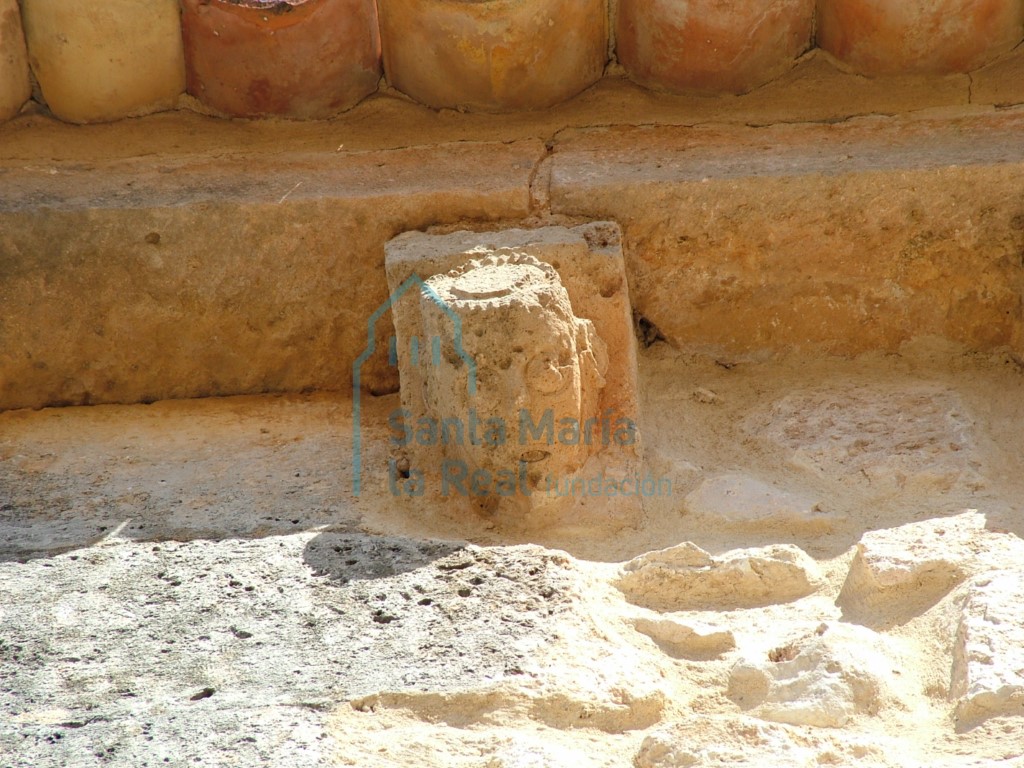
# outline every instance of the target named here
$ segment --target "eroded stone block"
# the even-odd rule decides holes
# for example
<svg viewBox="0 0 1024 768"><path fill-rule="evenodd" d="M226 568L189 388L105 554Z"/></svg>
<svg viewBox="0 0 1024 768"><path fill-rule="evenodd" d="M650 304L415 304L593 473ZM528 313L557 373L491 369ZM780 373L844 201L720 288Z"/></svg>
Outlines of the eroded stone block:
<svg viewBox="0 0 1024 768"><path fill-rule="evenodd" d="M961 119L912 117L848 122L824 126L794 125L748 128L656 126L607 128L560 134L551 165L550 201L553 213L619 221L623 224L633 306L675 347L714 356L758 357L769 352L855 356L866 352L899 351L904 342L938 336L976 351L1021 347L1020 303L1024 272L1005 255L1024 246L1024 235L1018 225L1022 119L1018 110L1001 110ZM874 84L871 105L893 97ZM887 111L902 112L898 99ZM775 150L764 152L766 138Z"/></svg>
<svg viewBox="0 0 1024 768"><path fill-rule="evenodd" d="M576 316L555 268L527 254L509 253L474 259L447 273L431 276L419 298L425 339L444 339L454 315L459 320L461 338L452 339L471 360L463 360L457 352L423 376L427 411L438 420L475 412L481 419L501 418L504 426L518 424L519 440L499 440L489 445L487 423L481 443L457 442L447 453L495 476L502 470L522 464L543 463L545 471L564 478L581 469L595 448L586 422L596 411L608 366L607 348L590 321ZM581 434L559 444L548 439L544 425L547 414L557 414L579 426ZM466 365L473 365L473 386L466 387Z"/></svg>
<svg viewBox="0 0 1024 768"><path fill-rule="evenodd" d="M178 0L23 0L23 13L30 61L48 106L57 117L75 123L103 122L173 107L185 88L185 73Z"/></svg>
<svg viewBox="0 0 1024 768"><path fill-rule="evenodd" d="M880 617L885 617L884 624L900 623L929 609L972 574L998 567L1008 567L1019 561L1024 552L1024 544L1014 535L988 530L986 516L973 509L958 515L915 522L896 528L865 532L859 543L837 603L852 620L878 625Z"/></svg>
<svg viewBox="0 0 1024 768"><path fill-rule="evenodd" d="M822 727L843 727L858 715L876 716L886 705L899 705L901 699L889 683L909 665L884 637L868 629L854 625L831 623L821 625L815 632L771 651L767 658L743 660L732 669L728 695L744 709L763 719L775 722Z"/></svg>
<svg viewBox="0 0 1024 768"><path fill-rule="evenodd" d="M443 496L467 496L488 513L507 512L543 517L573 506L576 501L616 514L637 507L640 455L635 346L618 227L607 222L577 227L443 235L409 233L390 241L385 252L395 330L390 357L401 375L402 410L391 418L395 448L409 464L404 473L413 479L435 484Z"/></svg>
<svg viewBox="0 0 1024 768"><path fill-rule="evenodd" d="M669 611L700 609L730 609L756 607L795 600L813 593L821 581L815 562L799 548L787 544L751 549L731 551L715 558L692 543L688 542L678 546L642 555L625 564L617 585L631 602L654 610Z"/></svg>
<svg viewBox="0 0 1024 768"><path fill-rule="evenodd" d="M0 0L0 121L6 120L15 115L31 96L31 88L29 76L29 68L18 0Z"/></svg>
<svg viewBox="0 0 1024 768"><path fill-rule="evenodd" d="M951 695L958 700L957 715L961 720L970 722L998 715L1024 715L1024 574L1017 569L994 572L978 578L971 585L958 628L954 650Z"/></svg>

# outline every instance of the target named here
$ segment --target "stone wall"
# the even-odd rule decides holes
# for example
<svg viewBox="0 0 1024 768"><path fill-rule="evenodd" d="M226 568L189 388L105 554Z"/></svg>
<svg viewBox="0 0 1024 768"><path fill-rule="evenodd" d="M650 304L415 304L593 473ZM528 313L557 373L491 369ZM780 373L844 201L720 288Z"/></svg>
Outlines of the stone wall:
<svg viewBox="0 0 1024 768"><path fill-rule="evenodd" d="M353 363L368 345L368 319L389 296L384 268L385 242L407 230L483 229L612 219L621 225L631 304L672 346L735 360L783 351L851 356L870 351L898 352L902 344L922 335L943 337L975 351L1024 353L1024 206L1022 202L1024 110L1013 108L959 116L870 117L842 122L767 126L588 126L521 140L459 141L391 149L335 151L337 136L326 151L191 155L7 165L0 197L0 409L88 403L119 403L274 391L345 390L351 386ZM363 384L376 393L396 391L398 382L385 359L363 371ZM129 123L90 128L59 126L63 134L124 133Z"/></svg>
<svg viewBox="0 0 1024 768"><path fill-rule="evenodd" d="M735 94L751 91L787 72L801 56L818 46L846 70L869 77L914 73L935 76L973 72L1010 54L1024 39L1024 3L1014 0L751 0L725 4L715 0L503 0L453 2L449 0L95 0L20 0L0 0L0 120L11 118L30 99L29 69L39 83L38 96L59 119L77 123L101 122L186 105L221 116L323 118L350 108L383 85L432 107L495 112L544 109L570 98L608 74L625 74L647 88L674 93Z"/></svg>

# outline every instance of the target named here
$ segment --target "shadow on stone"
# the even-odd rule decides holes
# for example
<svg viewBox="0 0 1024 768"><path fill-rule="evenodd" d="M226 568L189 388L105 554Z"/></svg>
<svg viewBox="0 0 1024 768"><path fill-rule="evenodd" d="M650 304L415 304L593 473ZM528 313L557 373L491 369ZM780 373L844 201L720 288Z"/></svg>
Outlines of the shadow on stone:
<svg viewBox="0 0 1024 768"><path fill-rule="evenodd" d="M327 576L332 580L344 584L354 581L365 581L391 577L423 568L436 561L461 553L467 554L464 558L452 558L451 562L438 564L439 569L452 571L467 568L475 563L474 558L465 552L465 543L441 541L420 541L396 537L378 537L356 534L324 533L311 540L304 549L303 560L318 576Z"/></svg>

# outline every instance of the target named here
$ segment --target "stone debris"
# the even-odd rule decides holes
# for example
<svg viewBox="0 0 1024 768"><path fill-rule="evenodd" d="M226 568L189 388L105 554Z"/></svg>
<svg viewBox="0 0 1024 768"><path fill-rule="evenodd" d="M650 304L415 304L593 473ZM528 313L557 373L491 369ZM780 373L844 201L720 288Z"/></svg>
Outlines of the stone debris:
<svg viewBox="0 0 1024 768"><path fill-rule="evenodd" d="M977 578L970 584L956 636L953 659L951 694L957 700L956 713L961 722L970 723L996 715L1024 715L1024 573L1018 570L994 571Z"/></svg>
<svg viewBox="0 0 1024 768"><path fill-rule="evenodd" d="M820 581L817 566L809 556L796 546L787 544L731 551L715 558L692 543L688 542L677 546L641 555L624 565L617 586L631 602L654 610L667 611L698 609L730 609L756 607L795 600L813 593Z"/></svg>
<svg viewBox="0 0 1024 768"><path fill-rule="evenodd" d="M689 512L719 519L731 523L774 523L821 528L829 528L837 517L824 510L822 502L812 496L789 492L742 473L727 473L708 478L686 498L686 506Z"/></svg>
<svg viewBox="0 0 1024 768"><path fill-rule="evenodd" d="M596 632L575 561L563 553L534 546L481 548L451 541L426 541L361 534L310 533L250 540L133 542L122 540L23 563L0 563L4 600L0 607L0 686L18 695L0 694L0 750L19 749L27 765L71 765L101 742L118 765L139 765L153 756L149 735L180 762L322 765L323 743L300 755L328 726L327 715L341 706L359 714L400 710L421 723L441 720L467 726L515 717L558 731L585 728L611 734L652 727L662 719L668 700L656 657L629 651ZM496 754L497 765L531 765L533 750ZM54 665L66 665L67 674L53 674Z"/></svg>
<svg viewBox="0 0 1024 768"><path fill-rule="evenodd" d="M972 510L953 517L930 519L893 528L865 532L857 546L857 552L851 568L851 578L856 570L858 580L862 579L877 590L883 590L927 582L929 574L938 577L937 571L954 576L961 570L963 562L972 555L971 544L982 535L985 528L985 516Z"/></svg>
<svg viewBox="0 0 1024 768"><path fill-rule="evenodd" d="M700 622L665 616L656 618L640 617L633 620L634 628L654 640L661 648L674 657L693 659L706 659L718 657L736 647L735 637L731 631L714 627Z"/></svg>
<svg viewBox="0 0 1024 768"><path fill-rule="evenodd" d="M984 509L896 526L932 508L935 515L975 505L969 489L883 503L836 477L815 485L849 510L862 537L854 551L849 528L815 537L793 523L740 529L708 514L680 514L681 498L657 512L643 530L611 538L605 531L517 536L465 520L433 520L427 504L401 506L372 496L348 502L332 480L345 465L337 399L298 401L273 399L9 413L0 420L0 761L15 768L173 764L465 768L633 768L714 767L1020 768L1024 706L1024 576L1014 449L1024 380L1009 372L963 398L992 400L980 445L996 470ZM688 398L711 364L694 371L657 373L683 396L650 409L665 428L650 430L657 465L688 461L679 488L707 490L736 463L736 411L778 401L763 373L741 367L712 378L727 397L721 409L698 405ZM760 451L750 461L760 474L732 473L786 490L785 451ZM806 553L790 545L750 547L752 541L808 541ZM400 398L389 395L374 406L380 419ZM806 370L785 369L784 387ZM383 445L367 461L387 464Z"/></svg>
<svg viewBox="0 0 1024 768"><path fill-rule="evenodd" d="M692 399L700 403L708 405L720 405L723 401L722 397L716 392L707 388L699 387L692 391L691 395Z"/></svg>
<svg viewBox="0 0 1024 768"><path fill-rule="evenodd" d="M837 623L821 624L813 633L770 651L766 658L743 660L735 665L730 675L729 696L744 710L761 719L795 725L842 728L859 715L874 716L885 706L898 703L899 699L892 691L889 681L909 667L888 644L886 638L864 627Z"/></svg>
<svg viewBox="0 0 1024 768"><path fill-rule="evenodd" d="M465 727L490 723L499 718L513 715L552 729L563 730L584 727L614 734L651 727L661 720L667 704L667 697L652 679L627 680L623 675L596 674L587 679L586 672L571 662L544 669L523 667L523 678L496 683L484 683L470 688L451 690L383 692L351 700L353 710L366 713L398 712L425 722L443 721L454 726ZM593 644L587 643L575 649L578 654L595 649Z"/></svg>

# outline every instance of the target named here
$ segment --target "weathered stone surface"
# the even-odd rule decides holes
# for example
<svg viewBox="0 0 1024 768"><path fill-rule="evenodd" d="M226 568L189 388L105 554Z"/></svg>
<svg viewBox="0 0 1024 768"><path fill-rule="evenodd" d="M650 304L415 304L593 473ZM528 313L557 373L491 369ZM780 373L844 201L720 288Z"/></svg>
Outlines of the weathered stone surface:
<svg viewBox="0 0 1024 768"><path fill-rule="evenodd" d="M851 482L863 482L877 493L891 493L906 489L923 491L948 490L955 486L979 486L982 482L971 414L959 394L945 385L928 383L896 386L873 384L864 385L839 383L830 386L796 391L748 418L744 426L748 434L760 436L789 454L789 464L819 476L844 476Z"/></svg>
<svg viewBox="0 0 1024 768"><path fill-rule="evenodd" d="M380 15L385 70L390 84L418 101L433 107L491 111L539 109L552 106L582 91L601 77L607 58L607 23L606 0L514 0L510 2L480 1L441 2L437 0L381 0Z"/></svg>
<svg viewBox="0 0 1024 768"><path fill-rule="evenodd" d="M953 656L951 695L957 699L957 717L966 724L997 715L1024 715L1024 574L1017 569L992 572L976 579L970 586L957 632Z"/></svg>
<svg viewBox="0 0 1024 768"><path fill-rule="evenodd" d="M629 666L610 675L600 674L590 680L587 673L594 671L572 664L543 668L524 664L526 678L517 682L487 682L469 689L440 692L409 689L399 692L386 692L354 700L350 704L357 711L377 713L391 711L410 713L422 721L442 720L457 724L487 723L497 710L526 717L531 721L553 729L591 728L613 734L648 728L660 720L667 704L665 693L652 679L630 680L623 672L638 670ZM567 652L578 653L597 649L592 643L571 649L562 647ZM361 741L361 733L355 740Z"/></svg>
<svg viewBox="0 0 1024 768"><path fill-rule="evenodd" d="M492 542L510 538L478 521L447 522L427 504L349 494L351 400L317 395L203 400L0 413L0 640L13 642L0 650L0 753L13 768L61 768L82 763L127 768L176 761L209 765L355 765L361 768L481 768L489 763L607 768L629 764L728 766L838 766L976 768L1018 763L1021 716L996 715L983 722L951 719L956 703L948 698L955 635L966 586L957 588L930 612L893 630L882 655L900 661L887 681L909 708L883 703L876 718L858 714L844 729L759 723L726 698L729 670L739 657L765 663L770 649L800 641L837 610L830 603L842 580L850 529L813 541L828 581L817 594L798 602L724 613L658 615L626 604L611 584L621 561L648 542L674 543L689 528L717 555L748 534L676 516L677 506L642 531L621 536L544 534L543 541L575 551L589 563L533 547L479 549L431 539L464 536ZM647 432L648 445L707 467L750 465L782 486L792 477L781 453L744 439L735 415L794 386L855 378L910 385L938 377L974 404L978 445L1005 476L984 494L988 533L976 540L975 564L1018 572L1020 560L1003 560L986 539L1020 540L998 529L1020 531L1018 449L1024 377L996 360L923 361L880 356L854 361L786 360L727 368L658 345L642 355L646 402L664 428ZM732 632L738 648L720 655L681 655L633 630L636 617L650 619L652 635L671 621L708 640L715 631ZM959 503L968 492L921 497L910 512L904 498L858 505L858 527L909 517L928 506ZM400 401L392 395L366 399L373 445L387 433L384 415ZM50 524L69 521L96 526L85 538L46 539ZM708 552L685 546L664 557L680 566L714 563ZM723 407L700 406L689 398L697 382L723 392ZM814 486L848 501L841 478L830 475ZM984 615L1002 620L1013 612L985 608ZM816 690L835 691L820 679L806 671ZM398 529L421 540L381 535ZM386 465L380 449L367 460Z"/></svg>
<svg viewBox="0 0 1024 768"><path fill-rule="evenodd" d="M692 543L688 543L642 555L625 564L616 585L632 603L656 610L667 611L707 608L723 610L767 605L795 600L813 593L818 586L819 576L815 562L801 550L793 545L774 545L769 547L732 551L715 558Z"/></svg>
<svg viewBox="0 0 1024 768"><path fill-rule="evenodd" d="M27 52L23 31L18 0L0 0L0 121L6 120L16 114L31 96L31 90Z"/></svg>
<svg viewBox="0 0 1024 768"><path fill-rule="evenodd" d="M0 415L0 558L26 560L95 544L113 535L138 541L216 537L246 538L288 534L319 526L354 527L359 513L344 502L348 484L337 479L351 457L350 402L336 396L272 397L173 401L149 405L10 411Z"/></svg>
<svg viewBox="0 0 1024 768"><path fill-rule="evenodd" d="M545 151L541 141L506 144L467 144L376 153L333 154L329 165L318 155L263 159L259 176L248 173L245 159L218 161L185 159L141 170L133 163L99 165L75 186L47 174L26 173L6 188L0 210L0 409L66 404L149 401L169 398L313 389L350 390L353 362L367 346L367 325L372 312L388 298L382 244L400 232L446 221L499 219L529 212L529 175ZM375 391L396 391L398 382L385 357L379 369L363 371L363 383ZM389 327L379 340L385 350Z"/></svg>
<svg viewBox="0 0 1024 768"><path fill-rule="evenodd" d="M441 485L465 466L468 476L480 470L485 481L471 494L488 513L511 512L517 516L549 513L573 502L571 487L575 479L605 472L608 478L636 478L640 459L639 410L637 402L636 353L618 226L600 222L579 227L440 235L409 233L387 243L386 262L396 334L394 359L400 370L404 415L399 421L413 430L404 444L414 472L424 472L427 481ZM436 425L439 439L420 438L419 424ZM624 514L639 507L623 492Z"/></svg>
<svg viewBox="0 0 1024 768"><path fill-rule="evenodd" d="M816 498L808 495L789 492L751 476L739 473L728 473L707 478L686 497L686 507L690 512L729 523L762 525L774 524L807 528L830 528L836 517L823 509L823 503Z"/></svg>
<svg viewBox="0 0 1024 768"><path fill-rule="evenodd" d="M738 662L730 674L729 696L746 711L766 720L797 725L824 727L843 727L858 715L876 716L884 706L898 704L899 698L890 689L890 680L907 668L906 661L898 656L885 638L863 627L837 623L821 624L815 632L769 652L767 659L752 659Z"/></svg>
<svg viewBox="0 0 1024 768"><path fill-rule="evenodd" d="M376 6L373 0L293 0L288 3L267 4L246 0L184 0L182 24L186 58L188 92L205 104L228 115L249 117L273 115L307 119L328 117L353 106L376 89L381 75L380 45Z"/></svg>
<svg viewBox="0 0 1024 768"><path fill-rule="evenodd" d="M702 713L657 727L645 737L634 760L635 768L763 768L767 761L779 768L806 768L818 765L863 765L875 768L916 768L919 764L911 759L894 744L874 733L870 736L811 729L764 721L747 716L725 716Z"/></svg>
<svg viewBox="0 0 1024 768"><path fill-rule="evenodd" d="M618 58L633 79L645 86L676 92L744 93L777 77L792 67L797 57L811 47L814 15L814 0L748 0L744 2L722 3L715 0L619 0L616 40Z"/></svg>
<svg viewBox="0 0 1024 768"><path fill-rule="evenodd" d="M971 101L977 104L993 104L1003 106L1024 103L1024 48L1019 48L1011 54L1002 58L988 66L973 72L971 76Z"/></svg>
<svg viewBox="0 0 1024 768"><path fill-rule="evenodd" d="M1024 6L1016 0L905 0L893 3L886 0L818 0L817 44L862 74L873 75L906 72L943 73L972 71L1013 48L1024 38Z"/></svg>
<svg viewBox="0 0 1024 768"><path fill-rule="evenodd" d="M319 765L352 735L330 729L334 708L387 708L389 701L419 709L425 718L439 706L453 718L462 710L473 722L502 709L564 729L580 725L611 730L650 726L660 718L665 698L650 678L586 628L586 613L564 622L582 596L578 573L567 556L534 547L481 549L454 542L434 542L353 534L304 534L255 540L128 542L114 538L99 546L26 563L0 562L4 599L0 609L0 647L5 659L0 700L0 750L31 766L73 765L98 751L109 764L130 766L170 754L179 763L248 764ZM592 662L614 653L618 663L600 675L563 661L560 634Z"/></svg>
<svg viewBox="0 0 1024 768"><path fill-rule="evenodd" d="M693 659L708 659L717 657L735 648L735 638L731 631L692 621L688 621L667 616L656 618L638 617L632 622L635 628L655 641L661 648L674 657Z"/></svg>
<svg viewBox="0 0 1024 768"><path fill-rule="evenodd" d="M1022 114L1010 112L964 119L860 120L832 126L778 126L756 129L658 127L598 129L561 136L553 155L550 205L555 213L616 220L622 225L633 306L677 347L719 355L788 350L854 354L868 350L893 350L917 335L943 336L978 350L1013 345L1022 350L1020 303L1024 280L1018 257L1024 241L1017 198L1024 159Z"/></svg>
<svg viewBox="0 0 1024 768"><path fill-rule="evenodd" d="M412 765L423 768L558 768L563 765L584 768L605 768L607 762L584 744L575 745L552 730L528 728L493 731L482 728L467 728L450 725L445 721L428 724L397 715L387 719L386 726L379 725L381 717L371 713L356 717L346 716L335 721L339 744L337 752L340 765L358 766L362 768L394 768L398 766Z"/></svg>
<svg viewBox="0 0 1024 768"><path fill-rule="evenodd" d="M986 534L984 516L974 510L954 517L933 519L905 525L898 528L867 532L862 536L838 601L839 605L855 616L868 616L882 608L889 621L896 622L922 612L944 596L968 575L979 554L987 549L991 553L1004 537L999 534Z"/></svg>
<svg viewBox="0 0 1024 768"><path fill-rule="evenodd" d="M79 2L60 0L25 0L22 5L30 60L48 106L57 117L75 123L103 122L173 107L185 88L185 73L178 3L174 0L86 0Z"/></svg>
<svg viewBox="0 0 1024 768"><path fill-rule="evenodd" d="M422 396L426 410L421 416L440 426L440 444L448 462L460 465L475 477L480 472L487 480L469 491L483 503L517 499L529 506L546 501L543 478L571 478L601 446L578 436L587 420L598 416L597 407L608 366L608 349L590 320L577 317L557 271L549 264L524 253L513 252L478 256L451 271L430 276L417 292L422 335L398 338L403 390L412 389L413 401ZM578 426L572 443L559 441L533 427L542 423L549 412L560 426L564 419ZM419 361L421 344L425 356L436 341L435 360L424 365ZM479 439L471 415L483 423ZM447 424L454 424L452 440L445 440ZM504 490L494 480L506 476Z"/></svg>

